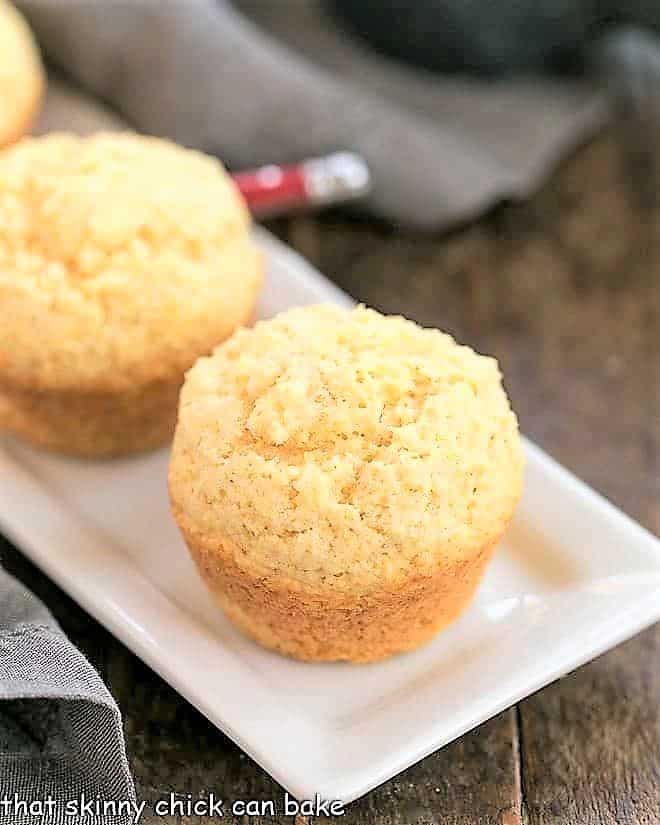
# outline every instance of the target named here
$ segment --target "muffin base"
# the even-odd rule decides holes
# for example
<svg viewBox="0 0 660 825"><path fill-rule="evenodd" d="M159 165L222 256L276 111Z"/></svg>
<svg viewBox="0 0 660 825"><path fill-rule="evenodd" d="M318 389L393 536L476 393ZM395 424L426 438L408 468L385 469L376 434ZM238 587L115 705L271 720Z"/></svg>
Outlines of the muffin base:
<svg viewBox="0 0 660 825"><path fill-rule="evenodd" d="M174 515L202 578L229 619L245 633L262 645L288 656L305 661L332 661L371 662L413 649L430 640L443 628L455 620L470 602L499 538L486 545L474 556L449 563L430 577L419 576L391 589L356 595L337 591L311 592L300 583L242 569L234 560L240 553L229 539L214 537L213 541L202 535L173 502Z"/></svg>
<svg viewBox="0 0 660 825"><path fill-rule="evenodd" d="M94 458L113 457L153 449L166 443L171 439L176 420L178 397L182 379L174 381L157 381L129 392L97 392L31 391L0 384L0 430L5 430L42 449L73 456Z"/></svg>

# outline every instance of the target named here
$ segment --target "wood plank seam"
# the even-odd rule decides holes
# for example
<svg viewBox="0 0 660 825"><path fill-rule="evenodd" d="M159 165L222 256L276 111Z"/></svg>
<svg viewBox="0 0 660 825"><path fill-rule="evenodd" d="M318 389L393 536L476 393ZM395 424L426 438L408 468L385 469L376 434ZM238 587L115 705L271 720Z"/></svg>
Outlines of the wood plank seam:
<svg viewBox="0 0 660 825"><path fill-rule="evenodd" d="M513 771L512 804L510 808L502 812L502 825L523 825L525 817L524 784L522 754L522 730L519 705L515 705L509 712L511 723L511 738L513 754Z"/></svg>

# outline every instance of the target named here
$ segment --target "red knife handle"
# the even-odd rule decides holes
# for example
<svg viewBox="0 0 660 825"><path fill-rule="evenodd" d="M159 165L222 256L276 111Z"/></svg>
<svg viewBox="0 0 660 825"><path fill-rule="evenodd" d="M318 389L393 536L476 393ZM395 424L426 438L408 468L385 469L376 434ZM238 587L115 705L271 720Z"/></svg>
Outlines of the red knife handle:
<svg viewBox="0 0 660 825"><path fill-rule="evenodd" d="M328 205L352 200L366 194L370 187L370 177L368 167L362 158L352 153L345 152L308 160L298 164L288 165L270 165L257 169L234 173L233 178L255 217L284 213L302 207Z"/></svg>

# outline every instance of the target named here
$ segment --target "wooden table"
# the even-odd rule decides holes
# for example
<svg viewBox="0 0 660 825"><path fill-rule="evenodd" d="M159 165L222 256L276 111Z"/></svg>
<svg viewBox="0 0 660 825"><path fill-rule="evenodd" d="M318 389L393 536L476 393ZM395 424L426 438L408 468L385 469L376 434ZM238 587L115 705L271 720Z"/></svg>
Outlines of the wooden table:
<svg viewBox="0 0 660 825"><path fill-rule="evenodd" d="M485 219L447 237L418 237L334 215L278 222L273 228L352 295L386 312L400 312L428 325L437 325L499 359L524 432L656 534L660 532L660 212L644 166L617 131L579 151L536 198L524 205L501 207ZM660 823L660 626L655 627L495 718L351 805L340 822L358 824L531 825ZM46 601L67 632L100 670L123 711L128 749L140 799L152 801L172 791L202 795L214 790L227 798L283 798L281 789L175 692L86 615L7 543L2 545L2 562ZM201 819L161 819L149 813L141 822L209 822Z"/></svg>

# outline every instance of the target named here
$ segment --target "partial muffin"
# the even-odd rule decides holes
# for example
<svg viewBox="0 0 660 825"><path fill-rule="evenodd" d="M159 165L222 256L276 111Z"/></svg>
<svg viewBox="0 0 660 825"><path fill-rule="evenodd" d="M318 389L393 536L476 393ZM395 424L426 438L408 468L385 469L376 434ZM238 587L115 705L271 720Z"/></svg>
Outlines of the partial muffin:
<svg viewBox="0 0 660 825"><path fill-rule="evenodd" d="M516 419L504 391L496 361L455 343L451 336L361 307L351 311L323 305L292 310L239 332L192 368L182 390L169 476L173 512L201 575L230 619L261 644L302 660L371 661L417 647L458 616L470 599L521 495L523 457Z"/></svg>
<svg viewBox="0 0 660 825"><path fill-rule="evenodd" d="M37 45L27 23L15 8L5 0L0 0L0 147L17 140L28 130L38 111L45 87L45 77Z"/></svg>
<svg viewBox="0 0 660 825"><path fill-rule="evenodd" d="M87 138L58 134L23 141L0 155L0 425L36 445L74 455L109 456L152 448L170 439L174 426L178 393L186 369L251 317L262 275L261 258L251 239L249 214L232 181L217 160L166 141L129 134L101 134Z"/></svg>

